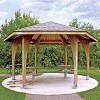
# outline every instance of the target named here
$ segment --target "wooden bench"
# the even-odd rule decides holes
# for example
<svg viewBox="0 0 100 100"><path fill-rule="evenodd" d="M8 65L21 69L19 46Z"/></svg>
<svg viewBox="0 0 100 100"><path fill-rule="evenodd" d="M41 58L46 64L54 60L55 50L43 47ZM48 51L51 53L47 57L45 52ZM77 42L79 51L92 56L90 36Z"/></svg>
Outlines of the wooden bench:
<svg viewBox="0 0 100 100"><path fill-rule="evenodd" d="M74 73L74 69L70 69L66 71L68 72L66 73L72 73L70 74Z"/></svg>
<svg viewBox="0 0 100 100"><path fill-rule="evenodd" d="M62 68L57 69L55 72L62 73L64 73L64 78L66 78L67 74L67 70Z"/></svg>
<svg viewBox="0 0 100 100"><path fill-rule="evenodd" d="M40 67L33 66L29 66L25 68L27 69L31 69L32 71L31 76L32 74L32 82L35 78L35 76L43 75L41 74L43 73L37 73L37 69L40 69Z"/></svg>
<svg viewBox="0 0 100 100"><path fill-rule="evenodd" d="M72 67L72 65L58 65L58 67L61 67L57 69L56 72L64 73L64 78L68 77L67 76L67 73L73 73L74 70L73 69L69 69L67 68Z"/></svg>
<svg viewBox="0 0 100 100"><path fill-rule="evenodd" d="M9 70L11 74L12 66L13 65L7 65L7 67L6 65L7 73L9 73ZM16 73L20 72L20 70L17 65L15 65L15 70L18 72Z"/></svg>

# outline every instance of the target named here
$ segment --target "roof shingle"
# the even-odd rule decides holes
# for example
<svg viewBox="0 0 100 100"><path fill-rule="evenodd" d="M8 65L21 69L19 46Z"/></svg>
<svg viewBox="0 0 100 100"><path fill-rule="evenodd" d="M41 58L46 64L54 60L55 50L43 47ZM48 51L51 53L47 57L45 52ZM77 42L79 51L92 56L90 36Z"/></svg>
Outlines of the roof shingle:
<svg viewBox="0 0 100 100"><path fill-rule="evenodd" d="M68 32L73 31L84 31L84 30L77 28L75 28L61 24L50 21L48 22L39 24L27 27L16 30L15 32L28 32L32 31L35 32L33 31L37 32L35 31L41 32L39 31L44 32L51 32L54 31L52 32L60 31L61 32L70 31Z"/></svg>

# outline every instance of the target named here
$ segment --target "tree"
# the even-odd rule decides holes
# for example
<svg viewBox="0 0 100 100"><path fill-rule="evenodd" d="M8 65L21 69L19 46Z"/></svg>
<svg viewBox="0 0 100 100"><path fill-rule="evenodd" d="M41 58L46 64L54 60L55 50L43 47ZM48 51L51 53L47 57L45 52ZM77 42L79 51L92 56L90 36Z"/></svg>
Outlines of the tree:
<svg viewBox="0 0 100 100"><path fill-rule="evenodd" d="M21 14L20 10L16 11L15 12L15 18L10 20L10 21L5 20L5 23L1 25L0 34L1 34L0 41L0 65L1 65L5 66L7 63L11 63L11 44L6 42L5 44L4 40L5 38L13 32L13 31L18 29L21 28L28 26L34 25L39 23L38 19L34 17L32 17L31 18L30 13L24 14L26 13L22 14ZM18 51L17 55L21 54L21 50L19 50L19 53ZM15 61L18 62L20 61ZM17 58L16 60L18 60ZM21 59L20 60L21 62Z"/></svg>
<svg viewBox="0 0 100 100"><path fill-rule="evenodd" d="M77 19L73 19L70 23L69 21L69 26L75 27L76 28L80 28L80 21L79 23Z"/></svg>
<svg viewBox="0 0 100 100"><path fill-rule="evenodd" d="M70 26L83 29L90 33L90 34L96 38L97 38L98 42L92 43L90 45L90 66L99 67L100 67L100 29L96 30L98 29L94 29L93 25L90 23L83 23L83 25L80 21L79 23L77 19L73 19L69 24ZM79 64L80 66L84 66L85 63L86 65L86 61L84 55L83 57L84 54L82 53L84 53L82 48L83 47L79 46L79 58L80 56L79 60Z"/></svg>
<svg viewBox="0 0 100 100"><path fill-rule="evenodd" d="M10 21L5 20L5 23L1 25L1 30L0 31L2 39L6 38L9 34L11 34L14 30L25 27L37 24L39 23L38 19L34 17L32 18L30 15L30 13L24 14L26 13L22 14L21 14L20 10L16 11L15 12L15 18L10 20Z"/></svg>
<svg viewBox="0 0 100 100"><path fill-rule="evenodd" d="M46 45L42 46L44 45L40 46L39 51L39 61L40 65L44 66L45 67L54 67L62 63L64 63L64 57L63 59L64 55L63 57L64 53L62 48L64 47L56 45L55 46L51 45L53 46L50 45L46 46L48 45L44 46Z"/></svg>

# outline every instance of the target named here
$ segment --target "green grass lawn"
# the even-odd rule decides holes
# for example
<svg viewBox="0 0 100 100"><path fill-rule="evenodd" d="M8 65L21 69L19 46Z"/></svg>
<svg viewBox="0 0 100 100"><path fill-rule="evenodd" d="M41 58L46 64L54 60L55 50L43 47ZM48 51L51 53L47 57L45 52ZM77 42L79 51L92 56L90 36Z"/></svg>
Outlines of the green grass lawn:
<svg viewBox="0 0 100 100"><path fill-rule="evenodd" d="M24 93L20 93L9 90L6 88L2 86L2 81L6 78L8 77L0 77L0 100L25 100L25 94Z"/></svg>
<svg viewBox="0 0 100 100"><path fill-rule="evenodd" d="M99 84L98 85L97 87L88 91L78 93L80 96L86 100L100 100L100 70L96 69L92 70L94 69L90 70L90 77L91 77L97 80ZM86 75L84 74L85 70L79 70L80 75L81 74Z"/></svg>
<svg viewBox="0 0 100 100"><path fill-rule="evenodd" d="M2 67L0 67L0 74L7 74L7 69Z"/></svg>
<svg viewBox="0 0 100 100"><path fill-rule="evenodd" d="M91 69L90 72L90 77L91 77L97 80L99 83L97 87L91 90L83 92L78 93L80 96L86 100L100 100L100 70L96 69ZM7 77L0 77L0 100L24 100L25 98L25 94L21 93L18 93L7 89L3 87L1 83L2 83L2 81ZM40 69L39 72L45 72L43 73L50 72L55 72L54 69L44 68L45 69ZM79 74L82 75L86 75L86 70L84 69L79 69ZM6 69L2 68L0 68L0 74L2 73L6 74L4 73L7 73Z"/></svg>

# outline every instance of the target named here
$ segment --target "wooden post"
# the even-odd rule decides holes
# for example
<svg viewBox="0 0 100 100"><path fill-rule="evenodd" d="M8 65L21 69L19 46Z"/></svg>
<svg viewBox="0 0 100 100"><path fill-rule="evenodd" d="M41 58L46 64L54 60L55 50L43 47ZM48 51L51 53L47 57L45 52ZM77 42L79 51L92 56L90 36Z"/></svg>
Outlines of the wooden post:
<svg viewBox="0 0 100 100"><path fill-rule="evenodd" d="M88 55L90 55L89 42L89 41L81 37L78 37L78 38L82 45L84 49L86 55L87 67L87 72L86 79L89 80L89 68L90 64L89 66L90 60L90 56Z"/></svg>
<svg viewBox="0 0 100 100"><path fill-rule="evenodd" d="M78 80L78 74L77 76L78 70L78 44L77 37L73 35L69 35L68 37L71 45L73 55L74 69L74 88L73 86L74 89L77 88Z"/></svg>
<svg viewBox="0 0 100 100"><path fill-rule="evenodd" d="M87 64L87 73L86 80L89 80L89 68L90 58L89 54L90 56L89 52L90 54L89 44L90 43L86 44L85 52L86 56Z"/></svg>
<svg viewBox="0 0 100 100"><path fill-rule="evenodd" d="M15 80L15 58L18 47L21 42L21 37L18 38L14 39L16 40L12 40L12 79Z"/></svg>
<svg viewBox="0 0 100 100"><path fill-rule="evenodd" d="M37 66L38 58L38 46L39 45L35 44L35 66Z"/></svg>
<svg viewBox="0 0 100 100"><path fill-rule="evenodd" d="M65 65L67 65L67 44L64 44L64 53Z"/></svg>
<svg viewBox="0 0 100 100"><path fill-rule="evenodd" d="M40 40L42 35L38 35L40 36L38 37L36 42L35 45L35 67L37 67L38 63L38 51ZM35 69L35 74L37 74L37 69Z"/></svg>
<svg viewBox="0 0 100 100"><path fill-rule="evenodd" d="M15 80L15 57L16 53L15 46L17 50L17 47L16 46L13 42L12 45L12 80Z"/></svg>
<svg viewBox="0 0 100 100"><path fill-rule="evenodd" d="M26 62L25 53L26 55L25 51L26 47L25 49L25 39L26 38L22 37L22 87L24 88L26 81Z"/></svg>
<svg viewBox="0 0 100 100"><path fill-rule="evenodd" d="M32 36L30 35L28 36L23 36L22 39L22 87L24 88L25 87L26 79L26 63L27 59L28 47L32 38Z"/></svg>
<svg viewBox="0 0 100 100"><path fill-rule="evenodd" d="M38 46L39 46L36 42L35 47L35 67L37 67L38 63ZM37 73L37 69L35 69L35 75Z"/></svg>

